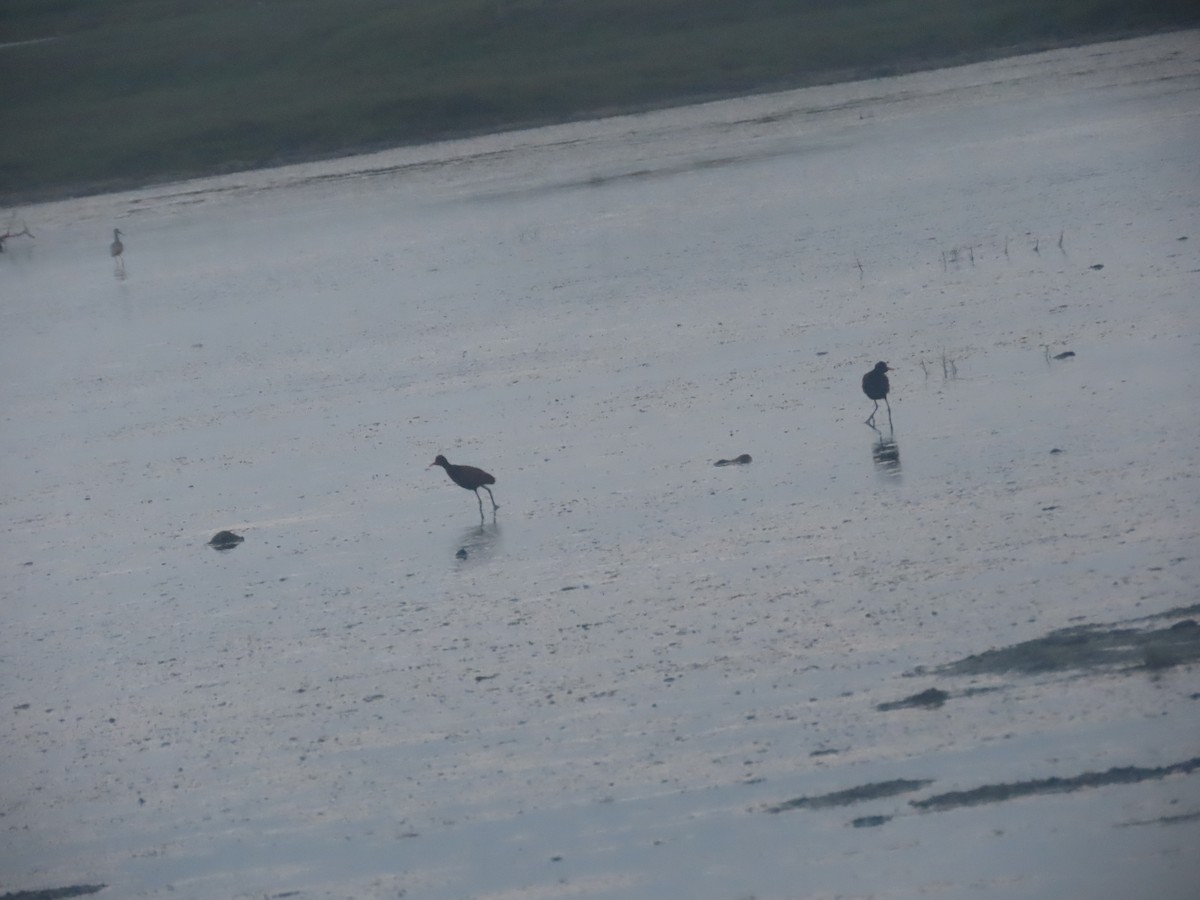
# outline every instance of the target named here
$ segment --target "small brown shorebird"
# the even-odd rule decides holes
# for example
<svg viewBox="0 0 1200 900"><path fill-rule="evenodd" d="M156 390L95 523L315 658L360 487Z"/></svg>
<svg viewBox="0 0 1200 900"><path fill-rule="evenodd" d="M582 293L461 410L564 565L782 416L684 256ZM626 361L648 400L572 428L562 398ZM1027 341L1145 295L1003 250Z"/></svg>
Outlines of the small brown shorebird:
<svg viewBox="0 0 1200 900"><path fill-rule="evenodd" d="M113 240L110 246L110 253L112 257L116 259L119 265L123 268L123 255L124 246L120 239L123 233L116 228L113 228Z"/></svg>
<svg viewBox="0 0 1200 900"><path fill-rule="evenodd" d="M890 404L887 400L890 386L886 373L891 370L886 362L876 362L876 366L862 377L862 388L867 397L874 401L874 409L865 423L874 428L874 419L878 406L878 401L882 399L887 407L890 426L891 420Z"/></svg>
<svg viewBox="0 0 1200 900"><path fill-rule="evenodd" d="M498 507L488 485L495 483L495 478L487 472L473 466L450 464L443 455L438 455L430 466L438 465L443 468L454 483L465 489L472 490L477 496L482 523L484 516L481 497L478 493L479 488L486 490L492 503L494 514Z"/></svg>

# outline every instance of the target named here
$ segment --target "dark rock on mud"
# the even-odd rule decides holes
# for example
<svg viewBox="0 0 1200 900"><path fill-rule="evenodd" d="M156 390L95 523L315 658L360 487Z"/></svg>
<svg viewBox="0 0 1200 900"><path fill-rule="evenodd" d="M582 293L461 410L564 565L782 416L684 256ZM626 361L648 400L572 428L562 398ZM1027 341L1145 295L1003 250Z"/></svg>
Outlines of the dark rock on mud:
<svg viewBox="0 0 1200 900"><path fill-rule="evenodd" d="M935 688L930 688L924 691L896 701L886 702L878 704L877 709L881 711L888 711L909 708L937 708L943 705L950 695L945 691Z"/></svg>
<svg viewBox="0 0 1200 900"><path fill-rule="evenodd" d="M775 814L796 809L817 809L841 806L864 801L888 797L917 790L931 783L931 780L896 779L890 781L871 783L848 789L823 795L795 798L778 804L765 807L764 811Z"/></svg>
<svg viewBox="0 0 1200 900"><path fill-rule="evenodd" d="M714 466L741 465L752 463L752 458L750 454L742 454L733 459L720 459L714 463Z"/></svg>
<svg viewBox="0 0 1200 900"><path fill-rule="evenodd" d="M1053 358L1056 360L1063 360L1075 357L1076 355L1074 351L1070 351L1068 350L1055 355Z"/></svg>
<svg viewBox="0 0 1200 900"><path fill-rule="evenodd" d="M231 550L244 541L244 537L237 534L231 531L224 530L216 533L208 543L212 547L217 550Z"/></svg>

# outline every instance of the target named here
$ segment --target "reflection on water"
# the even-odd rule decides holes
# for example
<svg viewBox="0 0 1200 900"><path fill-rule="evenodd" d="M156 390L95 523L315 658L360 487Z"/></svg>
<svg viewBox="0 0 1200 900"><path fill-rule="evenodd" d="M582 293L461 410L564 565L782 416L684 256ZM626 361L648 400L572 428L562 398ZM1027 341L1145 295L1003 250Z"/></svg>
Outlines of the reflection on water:
<svg viewBox="0 0 1200 900"><path fill-rule="evenodd" d="M462 565L466 565L489 560L495 555L500 545L501 530L499 524L494 521L492 523L473 526L463 531L451 550Z"/></svg>
<svg viewBox="0 0 1200 900"><path fill-rule="evenodd" d="M900 449L893 432L889 429L889 433L885 436L877 430L878 439L872 444L872 456L877 470L882 474L899 478L901 472Z"/></svg>

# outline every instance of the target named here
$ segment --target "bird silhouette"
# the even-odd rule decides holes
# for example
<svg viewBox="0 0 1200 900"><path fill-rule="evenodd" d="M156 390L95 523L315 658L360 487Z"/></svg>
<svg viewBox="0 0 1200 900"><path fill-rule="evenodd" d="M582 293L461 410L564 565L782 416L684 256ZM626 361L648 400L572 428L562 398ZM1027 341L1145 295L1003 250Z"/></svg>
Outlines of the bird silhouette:
<svg viewBox="0 0 1200 900"><path fill-rule="evenodd" d="M891 370L886 362L876 362L876 366L862 377L862 388L867 397L875 402L872 413L864 422L874 428L874 418L878 408L878 400L883 400L887 408L889 419L889 425L891 425L891 418L890 403L886 400L890 387L889 380L886 373Z"/></svg>
<svg viewBox="0 0 1200 900"><path fill-rule="evenodd" d="M454 483L463 488L474 492L477 498L482 523L484 516L482 501L478 491L481 487L487 491L491 500L494 514L498 507L488 485L495 483L495 478L489 473L473 466L452 464L442 455L438 455L430 467L437 465L443 468Z"/></svg>
<svg viewBox="0 0 1200 900"><path fill-rule="evenodd" d="M110 255L117 260L119 267L123 269L123 255L124 246L120 238L124 234L114 227L113 232L113 240L110 246Z"/></svg>

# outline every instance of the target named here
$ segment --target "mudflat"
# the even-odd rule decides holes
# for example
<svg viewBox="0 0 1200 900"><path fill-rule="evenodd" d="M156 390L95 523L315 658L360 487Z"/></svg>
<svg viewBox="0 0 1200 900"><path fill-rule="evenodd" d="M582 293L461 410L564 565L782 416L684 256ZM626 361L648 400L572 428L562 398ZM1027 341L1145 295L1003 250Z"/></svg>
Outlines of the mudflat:
<svg viewBox="0 0 1200 900"><path fill-rule="evenodd" d="M1200 870L1197 475L1200 37L1190 31L938 71L465 140L22 209L34 238L12 239L0 259L3 428L2 890L142 897L700 898L1192 896ZM428 464L438 453L495 475L495 516ZM888 361L892 422L861 393L862 374ZM112 227L122 230L121 266L108 254Z"/></svg>

